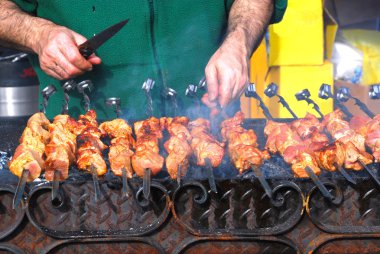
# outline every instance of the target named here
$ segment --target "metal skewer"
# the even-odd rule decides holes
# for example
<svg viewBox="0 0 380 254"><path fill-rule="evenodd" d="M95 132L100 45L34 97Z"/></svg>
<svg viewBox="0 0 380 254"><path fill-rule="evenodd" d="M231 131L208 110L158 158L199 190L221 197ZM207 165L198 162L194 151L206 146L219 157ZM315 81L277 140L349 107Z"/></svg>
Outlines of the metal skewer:
<svg viewBox="0 0 380 254"><path fill-rule="evenodd" d="M328 190L318 177L313 171L310 167L306 166L305 169L306 172L321 192L322 196L326 198L334 204L338 204L341 203L337 201L334 197Z"/></svg>
<svg viewBox="0 0 380 254"><path fill-rule="evenodd" d="M179 188L181 185L181 167L182 166L178 165L177 174L177 182Z"/></svg>
<svg viewBox="0 0 380 254"><path fill-rule="evenodd" d="M218 193L216 185L215 177L213 171L212 165L210 160L209 158L205 158L205 165L207 173L208 180L210 187L211 191L215 193Z"/></svg>
<svg viewBox="0 0 380 254"><path fill-rule="evenodd" d="M284 109L285 107L293 117L294 119L298 119L297 115L294 112L290 107L288 103L287 103L283 97L278 94L278 86L274 83L272 83L268 85L264 91L264 94L270 98L276 96L279 98L279 102L283 105Z"/></svg>
<svg viewBox="0 0 380 254"><path fill-rule="evenodd" d="M309 90L307 89L305 89L295 94L295 96L298 101L302 101L303 100L307 102L309 104L313 105L314 110L319 114L322 119L324 116L320 110L319 106L311 99L310 98L311 95Z"/></svg>
<svg viewBox="0 0 380 254"><path fill-rule="evenodd" d="M114 107L114 111L118 119L120 117L121 111L120 106L121 108L121 102L120 98L112 97L111 98L107 98L105 102L107 106Z"/></svg>
<svg viewBox="0 0 380 254"><path fill-rule="evenodd" d="M77 84L74 80L70 80L66 82L65 82L62 86L64 93L64 99L62 107L62 109L61 113L64 114L68 114L69 104L70 99L69 95L69 91L74 90L77 85Z"/></svg>
<svg viewBox="0 0 380 254"><path fill-rule="evenodd" d="M178 111L177 94L177 93L174 89L167 87L166 86L162 92L162 95L165 100L169 100L171 104L173 111L173 116L176 116Z"/></svg>
<svg viewBox="0 0 380 254"><path fill-rule="evenodd" d="M153 89L155 82L155 81L149 78L143 83L142 88L143 89L147 100L147 104L146 113L148 117L154 116L153 115L153 102L151 94L151 90Z"/></svg>
<svg viewBox="0 0 380 254"><path fill-rule="evenodd" d="M129 194L130 192L128 182L127 171L125 167L122 170L122 191L124 195L125 195L128 199L130 195Z"/></svg>
<svg viewBox="0 0 380 254"><path fill-rule="evenodd" d="M90 169L92 175L94 186L94 190L95 194L94 201L97 202L97 201L100 197L100 187L97 171L95 166L91 164Z"/></svg>
<svg viewBox="0 0 380 254"><path fill-rule="evenodd" d="M270 120L273 120L273 118L269 111L269 110L264 103L260 96L257 94L255 85L254 83L250 83L247 88L245 92L245 96L249 98L254 98L259 101L259 106L262 110L266 118Z"/></svg>
<svg viewBox="0 0 380 254"><path fill-rule="evenodd" d="M46 86L41 92L43 100L41 112L46 113L46 110L48 103L49 98L56 92L56 90L55 86L51 85Z"/></svg>
<svg viewBox="0 0 380 254"><path fill-rule="evenodd" d="M359 162L363 167L369 175L374 181L378 188L380 188L380 182L376 175L375 174L363 161L359 159L358 162L359 160Z"/></svg>
<svg viewBox="0 0 380 254"><path fill-rule="evenodd" d="M350 175L342 166L337 164L336 162L334 165L342 175L347 181L354 185L358 184L357 183Z"/></svg>
<svg viewBox="0 0 380 254"><path fill-rule="evenodd" d="M348 87L343 87L339 88L336 94L336 99L340 102L345 102L349 100L349 99L353 99L355 101L355 105L356 105L365 113L371 118L373 118L375 115L364 103L357 98L351 95Z"/></svg>
<svg viewBox="0 0 380 254"><path fill-rule="evenodd" d="M54 173L52 185L52 194L51 198L52 202L56 200L58 198L59 194L59 190L61 175L61 171L59 170L54 170Z"/></svg>
<svg viewBox="0 0 380 254"><path fill-rule="evenodd" d="M338 100L335 99L334 96L331 91L331 86L327 84L322 84L319 90L318 97L322 99L326 100L330 98L334 100L335 105L340 109L341 109L344 114L349 118L351 119L353 116L349 111L347 107Z"/></svg>
<svg viewBox="0 0 380 254"><path fill-rule="evenodd" d="M28 177L29 177L30 173L28 169L23 169L22 174L19 180L14 197L12 207L14 209L16 209L20 203L23 197Z"/></svg>
<svg viewBox="0 0 380 254"><path fill-rule="evenodd" d="M84 105L85 111L89 111L90 109L90 100L88 95L87 94L86 90L88 90L90 93L93 88L93 84L91 80L85 80L77 84L77 88L78 92L82 94L83 98Z"/></svg>
<svg viewBox="0 0 380 254"><path fill-rule="evenodd" d="M189 84L185 92L185 96L191 98L192 101L194 105L195 113L196 117L197 115L198 117L201 112L201 102L197 95L198 86L193 84Z"/></svg>
<svg viewBox="0 0 380 254"><path fill-rule="evenodd" d="M148 169L144 169L143 182L143 193L144 197L146 200L150 200L151 184L151 169L147 168Z"/></svg>

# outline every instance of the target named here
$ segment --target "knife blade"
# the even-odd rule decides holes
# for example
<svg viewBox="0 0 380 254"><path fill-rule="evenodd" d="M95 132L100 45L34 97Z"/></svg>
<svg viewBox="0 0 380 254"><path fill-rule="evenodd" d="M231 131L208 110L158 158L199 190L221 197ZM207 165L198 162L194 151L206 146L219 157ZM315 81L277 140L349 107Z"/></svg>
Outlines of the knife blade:
<svg viewBox="0 0 380 254"><path fill-rule="evenodd" d="M82 56L87 59L90 55L94 53L97 48L98 48L112 37L119 31L120 31L123 26L128 23L129 19L127 19L118 23L107 28L89 39L78 47L79 50Z"/></svg>

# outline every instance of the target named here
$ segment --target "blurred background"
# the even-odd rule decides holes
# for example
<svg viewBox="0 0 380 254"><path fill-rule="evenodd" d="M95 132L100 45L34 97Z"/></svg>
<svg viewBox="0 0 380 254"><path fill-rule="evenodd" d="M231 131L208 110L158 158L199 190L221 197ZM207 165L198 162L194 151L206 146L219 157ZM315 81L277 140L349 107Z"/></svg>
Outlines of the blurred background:
<svg viewBox="0 0 380 254"><path fill-rule="evenodd" d="M375 113L380 113L380 100L369 99L368 92L371 84L380 84L380 0L288 0L288 6L283 21L270 27L267 36L251 59L251 82L256 83L256 89L274 117L286 118L291 117L290 113L278 103L278 99L265 96L263 92L267 85L273 82L279 85L279 93L287 101L298 116L302 117L308 112L316 114L307 104L296 100L295 94L305 88L309 89L312 98L321 108L322 113L326 114L332 111L334 107L332 99L326 100L318 98L318 92L322 83L330 84L336 90L342 87L349 87L351 95L360 99ZM242 107L247 116L254 117L264 117L257 100L242 97ZM364 114L351 100L344 103L353 114Z"/></svg>

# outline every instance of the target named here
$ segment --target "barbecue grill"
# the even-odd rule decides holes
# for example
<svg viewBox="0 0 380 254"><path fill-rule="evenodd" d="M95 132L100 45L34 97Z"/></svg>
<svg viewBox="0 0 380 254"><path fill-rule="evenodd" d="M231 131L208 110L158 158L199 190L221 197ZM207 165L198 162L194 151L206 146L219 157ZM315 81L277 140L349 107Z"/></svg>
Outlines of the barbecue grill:
<svg viewBox="0 0 380 254"><path fill-rule="evenodd" d="M226 156L218 168L214 170L217 192L211 191L207 173L193 163L180 183L171 179L164 173L152 178L150 201L144 198L142 179L134 178L128 180L130 196L123 195L122 180L109 173L99 179L100 194L97 202L92 201L95 193L91 175L82 173L75 167L71 167L69 179L61 183L58 200L52 201L51 196L52 184L43 180L27 184L25 199L22 206L12 209L12 201L18 179L7 170L0 170L0 252L11 253L100 253L246 253L380 253L380 206L379 185L363 171L349 173L357 184L349 184L343 176L337 172L323 171L319 179L337 202L326 199L310 178L294 178L289 167L280 156L273 156L259 168L265 180L271 189L273 196L271 200L255 172L248 171L240 176ZM8 153L2 157L11 156L26 123L27 118L3 119L1 127L0 150ZM256 131L260 150L265 146L264 130L266 119L246 119L245 128ZM378 164L371 164L369 169L377 174ZM289 122L295 119L274 119L276 121Z"/></svg>

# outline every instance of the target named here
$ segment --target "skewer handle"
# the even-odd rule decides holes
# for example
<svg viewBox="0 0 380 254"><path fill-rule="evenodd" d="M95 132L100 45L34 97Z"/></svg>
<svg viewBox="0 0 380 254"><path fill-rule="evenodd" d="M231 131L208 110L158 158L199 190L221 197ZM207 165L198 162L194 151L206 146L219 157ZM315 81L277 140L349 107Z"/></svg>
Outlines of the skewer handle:
<svg viewBox="0 0 380 254"><path fill-rule="evenodd" d="M290 114L291 114L294 119L298 119L297 115L294 112L290 107L289 105L282 96L278 95L277 95L279 99L279 101L283 106L283 107L287 109Z"/></svg>
<svg viewBox="0 0 380 254"><path fill-rule="evenodd" d="M337 100L335 100L335 103L338 108L341 109L344 114L350 119L354 116L353 115L344 104Z"/></svg>
<svg viewBox="0 0 380 254"><path fill-rule="evenodd" d="M352 97L355 101L355 105L359 106L359 108L371 118L373 118L375 115L363 102L358 99L354 97Z"/></svg>
<svg viewBox="0 0 380 254"><path fill-rule="evenodd" d="M24 169L18 183L14 197L12 207L14 209L16 209L22 200L28 178L30 173L29 170L25 169Z"/></svg>
<svg viewBox="0 0 380 254"><path fill-rule="evenodd" d="M149 169L144 169L143 184L143 192L144 198L148 200L150 199L151 185L151 170Z"/></svg>

